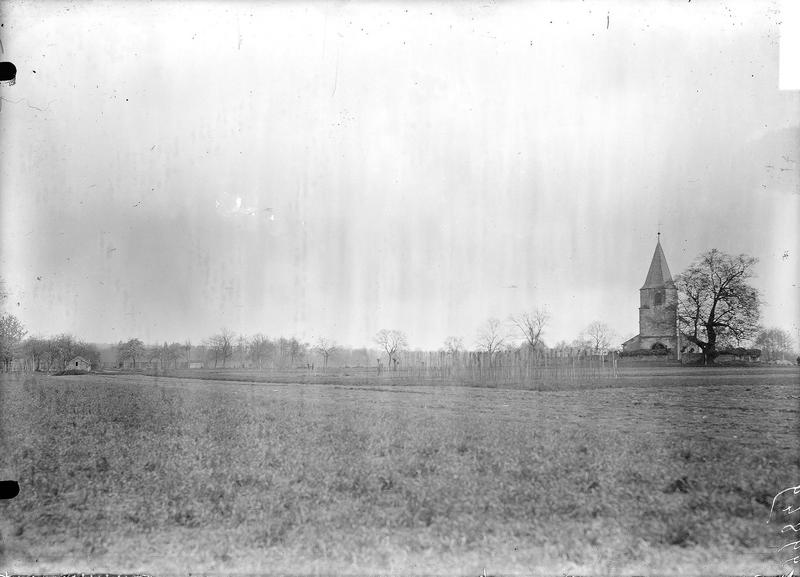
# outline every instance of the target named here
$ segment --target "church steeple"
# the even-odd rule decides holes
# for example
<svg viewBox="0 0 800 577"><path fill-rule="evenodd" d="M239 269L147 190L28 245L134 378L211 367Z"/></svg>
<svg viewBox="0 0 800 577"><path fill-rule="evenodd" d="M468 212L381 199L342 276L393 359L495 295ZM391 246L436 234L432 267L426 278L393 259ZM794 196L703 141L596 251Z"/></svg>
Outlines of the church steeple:
<svg viewBox="0 0 800 577"><path fill-rule="evenodd" d="M657 244L654 252L649 270L644 284L641 289L654 288L674 287L674 283L662 249L660 243L660 233L659 231Z"/></svg>
<svg viewBox="0 0 800 577"><path fill-rule="evenodd" d="M678 290L673 280L660 243L660 231L644 286L640 289L639 326L639 334L623 344L623 350L629 352L646 350L651 351L655 350L668 352L674 359L679 345L677 334L677 318Z"/></svg>

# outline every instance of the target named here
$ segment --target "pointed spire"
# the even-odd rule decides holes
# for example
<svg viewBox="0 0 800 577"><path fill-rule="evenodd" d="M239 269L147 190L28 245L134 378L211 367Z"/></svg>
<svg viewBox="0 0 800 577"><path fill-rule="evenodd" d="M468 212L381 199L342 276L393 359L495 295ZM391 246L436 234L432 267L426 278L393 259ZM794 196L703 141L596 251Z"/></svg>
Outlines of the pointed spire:
<svg viewBox="0 0 800 577"><path fill-rule="evenodd" d="M645 283L642 288L654 288L673 287L674 283L662 249L660 243L660 232L659 230L657 243Z"/></svg>

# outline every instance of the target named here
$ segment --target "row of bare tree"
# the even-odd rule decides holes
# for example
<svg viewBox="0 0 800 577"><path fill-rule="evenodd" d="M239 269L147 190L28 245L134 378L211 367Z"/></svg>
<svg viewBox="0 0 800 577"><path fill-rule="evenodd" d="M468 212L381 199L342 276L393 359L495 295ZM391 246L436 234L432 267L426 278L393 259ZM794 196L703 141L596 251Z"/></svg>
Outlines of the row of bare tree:
<svg viewBox="0 0 800 577"><path fill-rule="evenodd" d="M214 367L239 366L250 366L262 369L268 367L284 368L313 363L308 356L319 353L324 366L327 366L328 359L337 348L333 341L320 337L315 344L304 343L295 337L288 338L284 337L272 339L260 333L250 336L236 334L228 329L223 329L202 342L207 357Z"/></svg>
<svg viewBox="0 0 800 577"><path fill-rule="evenodd" d="M66 363L77 356L84 357L94 368L100 365L100 352L96 345L82 341L69 334L61 334L53 337L30 337L20 341L15 351L16 357L23 365L23 370L38 371L60 371L65 369Z"/></svg>
<svg viewBox="0 0 800 577"><path fill-rule="evenodd" d="M543 338L546 329L550 321L550 314L544 309L540 308L533 311L510 316L505 322L495 318L490 318L478 329L474 342L474 351L485 353L489 359L493 359L498 353L526 349L530 354L547 348ZM595 321L588 325L578 338L571 342L561 341L554 348L560 351L589 351L595 354L604 354L611 348L615 334L606 323ZM402 331L383 329L376 334L374 341L387 356L389 370L397 370L400 354L408 349L408 339ZM468 350L464 343L464 339L457 336L448 336L441 350L450 355L457 355Z"/></svg>
<svg viewBox="0 0 800 577"><path fill-rule="evenodd" d="M678 312L679 329L712 361L718 347L730 347L753 343L765 351L767 361L794 354L791 334L779 328L764 328L759 325L761 295L750 283L757 260L746 255L732 256L713 249L698 257L675 281L679 293ZM189 341L147 346L136 338L117 344L117 362L135 367L144 363L155 364L165 368L191 363L193 351L199 351L204 364L225 367L232 365L259 367L294 367L302 363L309 366L319 360L325 369L333 355L337 356L341 364L361 365L374 363L375 351L339 347L332 339L320 338L313 345L294 338L271 339L261 334L248 337L223 329L194 348ZM14 360L20 358L36 370L62 369L64 362L76 355L83 356L93 364L100 364L100 354L96 347L66 334L49 337L25 337L26 330L14 315L4 313L0 318L0 362L7 371ZM474 343L475 350L486 353L490 359L499 352L525 348L531 353L545 347L543 337L551 319L543 308L511 317L504 321L494 318L489 319L478 329ZM595 354L605 354L618 339L607 323L596 321L588 325L578 338L569 343L562 341L550 348L558 351L589 351ZM385 354L389 369L397 370L401 352L409 349L408 339L401 330L383 328L373 337L381 355ZM454 354L466 349L462 337L446 337L442 350ZM0 305L6 297L0 278Z"/></svg>
<svg viewBox="0 0 800 577"><path fill-rule="evenodd" d="M768 356L783 355L793 347L791 336L785 331L775 328L765 329L758 325L761 300L758 290L750 285L757 259L744 255L733 256L714 249L698 257L675 281L679 293L678 316L679 329L712 360L719 346L730 347L752 342L766 349ZM272 341L262 335L236 341L233 333L224 329L204 343L212 353L214 366L225 366L238 347L242 363L246 349L250 361L262 368L266 360L275 358L275 346L279 347L279 359L289 357L291 366L311 352L321 355L325 367L333 353L339 350L333 341L322 339L313 347L293 339ZM491 317L479 328L474 342L475 350L486 353L491 360L496 353L525 347L531 353L545 347L543 336L551 318L543 308L509 317L505 322ZM605 322L595 321L587 326L578 338L569 343L562 341L551 347L558 351L589 351L595 354L605 354L618 339L616 334ZM385 355L389 370L397 370L400 353L409 349L408 337L402 331L395 329L382 329L374 336L374 341ZM453 354L465 350L464 340L456 335L445 338L443 350Z"/></svg>
<svg viewBox="0 0 800 577"><path fill-rule="evenodd" d="M205 339L198 345L193 345L190 341L145 345L138 337L117 344L117 365L132 368L158 367L166 369L184 367L197 363L203 366L216 368L247 367L262 369L267 368L287 368L313 364L316 360L316 354L325 368L332 354L339 349L331 340L320 337L314 345L302 342L294 337L290 338L280 337L273 340L262 334L258 334L250 336L237 334L225 327L217 333ZM348 350L349 356L353 356L353 350Z"/></svg>

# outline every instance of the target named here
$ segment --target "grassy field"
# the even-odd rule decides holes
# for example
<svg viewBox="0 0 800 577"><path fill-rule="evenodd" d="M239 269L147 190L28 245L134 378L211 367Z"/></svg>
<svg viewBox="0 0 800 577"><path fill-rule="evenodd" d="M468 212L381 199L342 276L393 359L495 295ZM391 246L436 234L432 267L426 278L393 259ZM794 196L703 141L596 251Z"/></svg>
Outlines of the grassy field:
<svg viewBox="0 0 800 577"><path fill-rule="evenodd" d="M560 374L556 371L535 376L527 380L523 378L495 379L489 374L466 383L464 379L420 373L415 369L405 369L395 372L385 370L378 376L374 367L333 367L326 370L309 371L301 369L264 370L240 368L196 369L170 369L164 372L140 371L142 375L231 382L302 384L328 384L370 386L407 386L416 385L463 386L544 391L558 391L601 388L658 387L727 383L749 383L756 379L760 384L786 383L788 374L798 375L797 370L782 367L753 365L735 368L722 366L688 367L673 363L656 362L649 364L622 360L614 372L610 362L602 366L597 361L591 369L584 368L576 375Z"/></svg>
<svg viewBox="0 0 800 577"><path fill-rule="evenodd" d="M18 479L22 491L15 500L0 503L0 568L14 572L95 571L143 571L157 574L287 572L299 573L508 574L778 574L779 527L765 524L774 493L800 482L800 387L797 370L743 372L716 370L627 379L608 388L544 391L446 386L396 386L378 381L371 384L267 384L126 375L104 376L2 376L0 387L0 477Z"/></svg>

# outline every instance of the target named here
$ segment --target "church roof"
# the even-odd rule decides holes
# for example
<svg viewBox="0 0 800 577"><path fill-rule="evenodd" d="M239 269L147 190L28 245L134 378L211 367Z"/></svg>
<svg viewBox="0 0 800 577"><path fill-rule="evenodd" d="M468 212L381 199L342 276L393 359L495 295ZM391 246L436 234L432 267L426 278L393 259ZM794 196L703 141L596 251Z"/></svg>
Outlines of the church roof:
<svg viewBox="0 0 800 577"><path fill-rule="evenodd" d="M673 287L674 283L662 249L659 240L657 243L651 263L645 282L641 289L650 288L654 288Z"/></svg>

